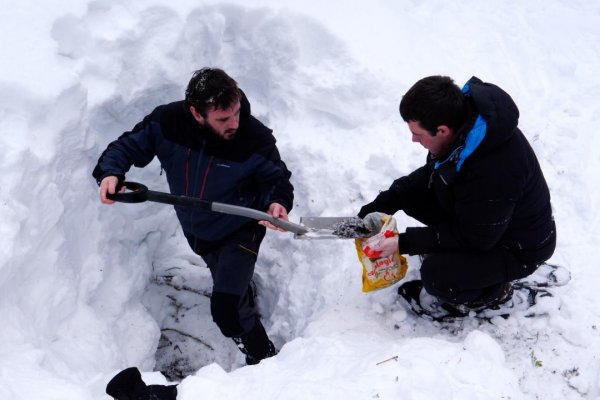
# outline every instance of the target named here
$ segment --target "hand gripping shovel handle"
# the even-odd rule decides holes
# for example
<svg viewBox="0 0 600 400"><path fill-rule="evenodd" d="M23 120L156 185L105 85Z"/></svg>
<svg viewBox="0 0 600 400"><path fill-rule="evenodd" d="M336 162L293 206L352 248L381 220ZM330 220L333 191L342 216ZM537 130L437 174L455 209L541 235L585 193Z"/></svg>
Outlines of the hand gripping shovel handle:
<svg viewBox="0 0 600 400"><path fill-rule="evenodd" d="M186 196L181 196L150 190L144 185L136 182L123 182L121 187L125 187L128 191L111 194L107 193L106 197L115 201L127 203L138 203L148 201L180 206L195 207L220 213L245 217L260 221L265 220L276 226L299 235L307 233L308 229L300 225L287 221L275 218L268 213L249 208L222 203L208 201Z"/></svg>

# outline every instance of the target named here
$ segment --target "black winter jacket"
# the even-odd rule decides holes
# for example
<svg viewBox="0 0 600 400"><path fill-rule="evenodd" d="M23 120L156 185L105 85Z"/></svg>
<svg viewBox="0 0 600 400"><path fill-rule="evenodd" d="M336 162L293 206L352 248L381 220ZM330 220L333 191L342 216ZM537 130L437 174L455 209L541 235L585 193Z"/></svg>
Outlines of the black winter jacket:
<svg viewBox="0 0 600 400"><path fill-rule="evenodd" d="M293 200L293 187L289 180L291 174L280 157L272 131L251 115L249 102L242 93L240 123L236 137L229 141L216 138L197 122L181 101L159 106L130 131L125 133L109 145L100 158L92 174L99 184L105 176L115 175L122 180L131 166L144 167L157 156L166 174L171 193L258 209L265 211L273 201L282 204L289 213ZM229 215L188 207L174 206L185 235L205 241L218 241L250 221L246 218Z"/></svg>
<svg viewBox="0 0 600 400"><path fill-rule="evenodd" d="M519 112L511 97L499 87L472 77L463 90L474 110L473 118L463 131L449 156L444 160L433 160L429 154L426 165L395 181L387 191L381 192L373 202L360 209L359 217L375 211L391 214L401 210L425 223L426 227L407 228L399 237L400 252L410 255L452 251L486 251L499 246L509 249L524 264L538 264L550 258L556 246L556 235L548 188L537 159L529 143L517 126Z"/></svg>

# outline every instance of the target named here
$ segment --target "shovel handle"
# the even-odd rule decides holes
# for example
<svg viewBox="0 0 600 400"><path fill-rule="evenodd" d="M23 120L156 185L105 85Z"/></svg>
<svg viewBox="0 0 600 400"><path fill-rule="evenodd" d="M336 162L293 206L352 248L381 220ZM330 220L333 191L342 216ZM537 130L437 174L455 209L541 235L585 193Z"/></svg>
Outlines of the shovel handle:
<svg viewBox="0 0 600 400"><path fill-rule="evenodd" d="M308 232L308 229L300 225L274 217L268 213L249 208L222 203L203 200L187 196L181 196L149 190L145 185L135 182L126 182L121 183L129 191L112 194L107 193L107 198L115 201L127 203L137 203L150 201L173 205L195 207L209 210L220 213L245 217L260 221L265 220L276 226L296 234L304 234Z"/></svg>
<svg viewBox="0 0 600 400"><path fill-rule="evenodd" d="M276 226L296 234L304 234L308 232L308 229L300 225L291 222L276 218L269 214L264 212L249 208L227 204L224 203L212 202L210 210L222 213L247 217L260 221L265 220Z"/></svg>

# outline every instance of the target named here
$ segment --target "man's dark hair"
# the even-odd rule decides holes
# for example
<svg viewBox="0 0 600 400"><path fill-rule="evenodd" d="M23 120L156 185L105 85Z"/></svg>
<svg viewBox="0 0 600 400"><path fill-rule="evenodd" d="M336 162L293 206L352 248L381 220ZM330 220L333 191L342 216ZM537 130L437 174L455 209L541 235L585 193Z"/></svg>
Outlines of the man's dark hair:
<svg viewBox="0 0 600 400"><path fill-rule="evenodd" d="M235 80L225 73L222 69L216 68L207 68L209 67L195 71L189 83L185 93L185 102L186 108L193 106L197 112L206 117L208 108L213 107L216 109L227 109L240 99L240 91Z"/></svg>
<svg viewBox="0 0 600 400"><path fill-rule="evenodd" d="M452 79L446 76L430 76L420 80L413 85L402 98L400 103L399 110L402 117L406 122L413 121L418 121L423 128L435 136L437 132L437 127L444 124L456 132L466 121L468 116L468 110L467 101L460 88L456 85Z"/></svg>

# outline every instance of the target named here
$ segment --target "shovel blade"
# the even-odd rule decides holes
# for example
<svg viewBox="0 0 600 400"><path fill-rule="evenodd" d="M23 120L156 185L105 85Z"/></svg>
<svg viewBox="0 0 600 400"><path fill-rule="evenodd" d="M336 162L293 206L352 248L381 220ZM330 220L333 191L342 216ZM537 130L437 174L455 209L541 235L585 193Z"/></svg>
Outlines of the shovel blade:
<svg viewBox="0 0 600 400"><path fill-rule="evenodd" d="M351 239L368 237L372 235L368 228L366 228L362 219L355 217L300 217L300 224L308 229L308 232L294 235L294 239Z"/></svg>

